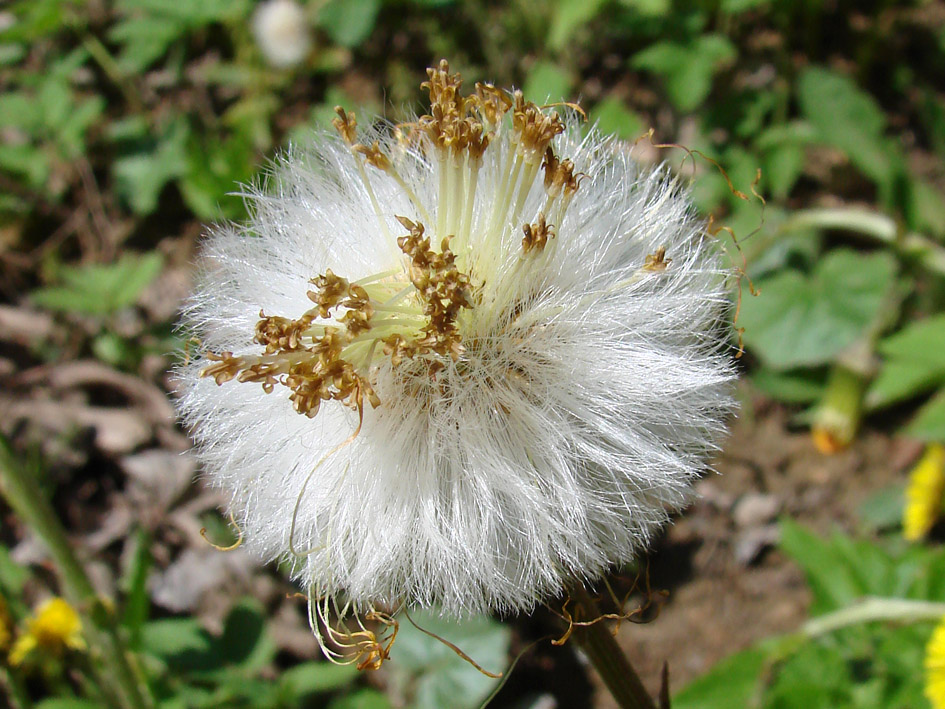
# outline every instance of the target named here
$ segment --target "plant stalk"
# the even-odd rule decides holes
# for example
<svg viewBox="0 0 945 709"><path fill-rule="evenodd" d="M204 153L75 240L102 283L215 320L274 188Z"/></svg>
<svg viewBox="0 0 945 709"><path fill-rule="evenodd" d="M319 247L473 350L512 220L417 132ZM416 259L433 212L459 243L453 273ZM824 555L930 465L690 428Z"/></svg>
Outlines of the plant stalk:
<svg viewBox="0 0 945 709"><path fill-rule="evenodd" d="M641 680L617 642L612 632L603 622L596 622L590 625L574 627L572 636L594 667L621 709L656 709L655 704L643 685ZM596 603L581 583L576 583L571 590L571 597L576 611L574 615L576 620L592 620L600 617L601 613Z"/></svg>
<svg viewBox="0 0 945 709"><path fill-rule="evenodd" d="M84 568L74 553L59 519L34 478L17 459L15 452L5 437L0 436L0 492L13 510L44 542L55 564L63 593L72 605L86 617L90 647L99 649L107 664L107 673L98 668L96 679L105 693L112 687L122 709L136 709L153 707L153 701L147 686L133 665L121 637L114 614L108 602L98 596Z"/></svg>

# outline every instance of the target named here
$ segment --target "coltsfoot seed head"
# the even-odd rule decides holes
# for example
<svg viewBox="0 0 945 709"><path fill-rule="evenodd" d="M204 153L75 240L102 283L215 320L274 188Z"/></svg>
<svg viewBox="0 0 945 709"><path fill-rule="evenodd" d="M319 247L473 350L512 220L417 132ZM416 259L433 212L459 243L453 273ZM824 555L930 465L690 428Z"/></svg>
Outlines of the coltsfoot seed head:
<svg viewBox="0 0 945 709"><path fill-rule="evenodd" d="M281 68L294 66L304 60L311 46L311 30L303 8L293 0L267 0L258 6L253 15L252 22L253 33L264 57L272 66Z"/></svg>
<svg viewBox="0 0 945 709"><path fill-rule="evenodd" d="M429 71L430 112L409 125L364 128L339 108L335 134L319 134L280 157L267 183L249 192L253 215L246 224L215 227L206 241L199 284L184 318L203 352L180 370L185 390L179 405L209 480L224 490L249 547L265 558L294 560L295 576L313 595L360 611L435 603L450 615L527 610L578 580L592 579L634 558L672 511L683 505L724 429L734 372L729 343L729 268L679 184L664 170L641 169L625 144L594 132L581 138L577 112L549 110L486 84L464 96L460 79L444 62ZM370 655L379 663L383 647L372 641Z"/></svg>

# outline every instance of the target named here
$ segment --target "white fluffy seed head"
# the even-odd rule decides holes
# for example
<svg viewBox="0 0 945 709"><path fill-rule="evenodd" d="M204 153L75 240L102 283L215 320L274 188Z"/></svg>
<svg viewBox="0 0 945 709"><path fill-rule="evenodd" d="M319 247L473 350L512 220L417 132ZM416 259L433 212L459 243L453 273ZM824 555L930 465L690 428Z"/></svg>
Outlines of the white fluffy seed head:
<svg viewBox="0 0 945 709"><path fill-rule="evenodd" d="M429 120L416 140L385 127L361 136L342 112L342 138L319 133L308 146L293 148L278 161L265 185L249 192L253 215L246 224L217 227L206 240L200 281L185 318L205 354L180 370L185 389L179 405L210 481L226 491L247 545L265 558L294 560L295 576L318 596L347 598L355 608L435 603L451 614L526 610L577 580L592 579L634 558L673 511L683 506L725 427L734 372L727 338L729 269L681 188L665 170L641 170L626 144L592 133L583 139L572 120L533 141L523 132L522 105L490 124L484 110L472 114L492 137L480 157L477 146L437 145ZM469 306L457 306L446 325L431 327L430 295L399 238L408 234L406 223L423 224L434 253L452 252ZM312 277L329 272L362 283L374 308L367 333L346 335L341 351L319 349L320 337L344 331L342 312L368 312L359 305L314 315ZM269 347L270 380L259 376L264 350L254 331L263 316L277 314L298 325L299 342ZM290 374L332 364L346 367L356 382L346 398L338 380ZM412 343L446 331L451 350L416 347L398 359L392 334ZM555 186L549 155L573 160L572 180ZM304 384L322 388L316 413L293 401Z"/></svg>
<svg viewBox="0 0 945 709"><path fill-rule="evenodd" d="M305 58L311 46L311 31L304 10L293 0L268 0L258 6L252 17L252 29L259 47L267 61L272 65L280 68L289 67L297 64Z"/></svg>

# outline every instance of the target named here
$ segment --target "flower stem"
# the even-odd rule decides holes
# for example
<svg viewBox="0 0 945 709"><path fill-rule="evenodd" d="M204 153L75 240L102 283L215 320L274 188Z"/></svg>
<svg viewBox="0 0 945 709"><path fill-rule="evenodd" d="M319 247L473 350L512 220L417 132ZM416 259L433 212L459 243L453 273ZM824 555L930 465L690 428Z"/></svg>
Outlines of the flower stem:
<svg viewBox="0 0 945 709"><path fill-rule="evenodd" d="M654 702L644 687L641 680L617 642L609 628L602 622L596 622L590 625L574 627L572 636L579 645L596 670L621 709L655 709ZM571 590L571 598L575 605L575 617L591 620L602 616L596 603L581 583L575 583Z"/></svg>
<svg viewBox="0 0 945 709"><path fill-rule="evenodd" d="M945 274L945 249L933 240L920 234L902 230L893 218L885 215L857 208L815 208L796 212L777 230L779 235L790 231L806 229L825 230L841 230L860 235L875 242L894 248L904 255L914 258L926 268L941 274Z"/></svg>
<svg viewBox="0 0 945 709"><path fill-rule="evenodd" d="M96 679L102 690L113 687L117 696L117 705L123 709L136 709L153 706L153 701L145 684L134 667L122 640L110 603L98 596L85 570L71 548L64 529L52 507L43 494L35 479L18 460L12 447L5 437L0 436L0 492L14 511L42 540L48 549L57 569L63 592L70 602L91 621L87 632L90 647L99 649L108 665L107 672L98 671Z"/></svg>

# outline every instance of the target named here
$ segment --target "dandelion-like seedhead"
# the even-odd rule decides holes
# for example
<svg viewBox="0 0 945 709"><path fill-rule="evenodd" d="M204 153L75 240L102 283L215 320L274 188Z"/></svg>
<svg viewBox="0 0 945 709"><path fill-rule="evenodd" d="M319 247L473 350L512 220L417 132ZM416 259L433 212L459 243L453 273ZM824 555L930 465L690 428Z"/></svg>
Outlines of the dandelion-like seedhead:
<svg viewBox="0 0 945 709"><path fill-rule="evenodd" d="M267 0L257 7L252 17L252 29L258 45L266 60L274 67L283 68L294 66L304 60L311 47L311 31L303 8L293 0Z"/></svg>
<svg viewBox="0 0 945 709"><path fill-rule="evenodd" d="M247 545L264 557L291 560L323 619L337 602L362 611L437 604L448 614L527 610L577 580L588 580L634 558L672 511L684 504L733 407L728 388L734 376L728 334L728 268L681 188L666 171L641 169L625 144L592 131L582 139L577 109L539 107L515 93L480 84L467 96L445 62L429 72L430 113L407 125L363 128L339 108L335 134L317 134L310 146L294 147L277 162L266 184L248 194L253 215L246 224L219 226L207 238L199 284L185 316L202 353L180 371L185 389L179 405L210 480L226 491ZM383 659L386 647L368 631L347 634L366 660Z"/></svg>

